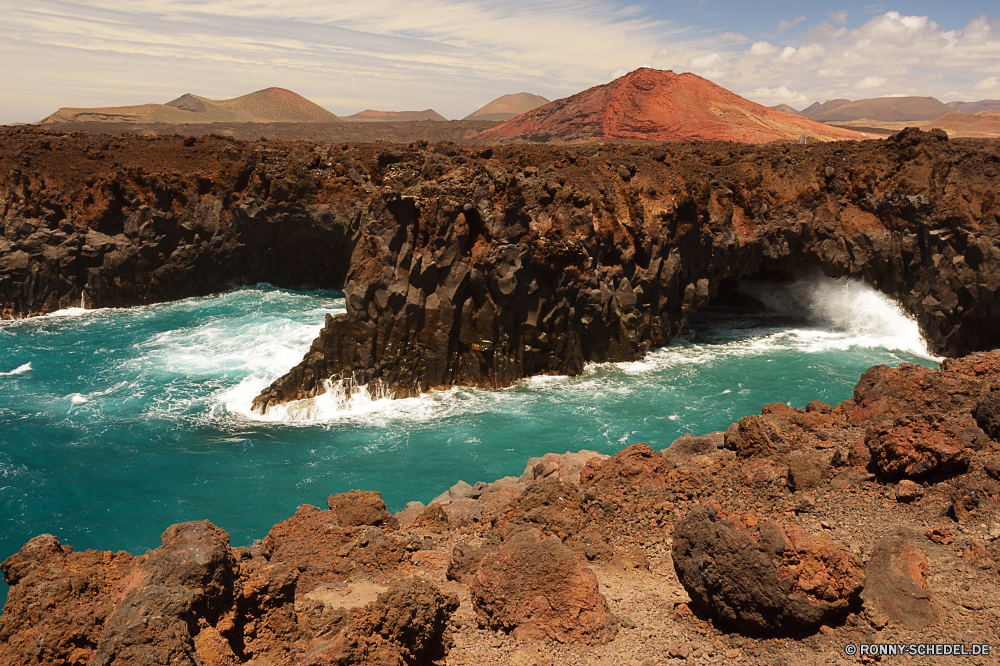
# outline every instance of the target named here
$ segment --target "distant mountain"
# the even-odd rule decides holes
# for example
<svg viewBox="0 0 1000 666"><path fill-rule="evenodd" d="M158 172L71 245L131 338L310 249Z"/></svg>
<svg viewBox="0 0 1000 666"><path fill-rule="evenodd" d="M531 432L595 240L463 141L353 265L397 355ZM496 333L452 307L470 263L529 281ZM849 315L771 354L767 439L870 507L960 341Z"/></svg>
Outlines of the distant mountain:
<svg viewBox="0 0 1000 666"><path fill-rule="evenodd" d="M938 128L943 129L951 136L956 137L984 138L993 137L1000 137L1000 110L993 109L976 113L970 113L954 112L941 117L921 126L921 129L926 130Z"/></svg>
<svg viewBox="0 0 1000 666"><path fill-rule="evenodd" d="M522 92L501 96L464 118L466 120L505 121L549 103L549 100L541 96Z"/></svg>
<svg viewBox="0 0 1000 666"><path fill-rule="evenodd" d="M934 120L954 110L933 97L886 97L853 101L843 100L831 100L822 105L814 104L802 111L803 116L822 122L850 121L865 119L886 121Z"/></svg>
<svg viewBox="0 0 1000 666"><path fill-rule="evenodd" d="M829 111L845 104L849 104L851 100L845 99L834 99L823 103L823 104L816 102L801 111L801 115L812 118L816 115Z"/></svg>
<svg viewBox="0 0 1000 666"><path fill-rule="evenodd" d="M692 74L641 68L611 82L547 104L481 133L478 137L481 141L503 142L520 140L556 143L583 141L627 140L673 141L682 140L725 140L746 143L763 143L778 140L798 140L800 136L819 141L862 138L860 133L826 125L766 107L743 98L705 79Z"/></svg>
<svg viewBox="0 0 1000 666"><path fill-rule="evenodd" d="M432 109L428 109L423 111L400 111L402 112L366 110L352 115L343 117L343 120L354 122L393 122L416 121L447 121L447 119Z"/></svg>
<svg viewBox="0 0 1000 666"><path fill-rule="evenodd" d="M797 110L790 106L786 104L782 104L774 106L769 107L769 108L794 115L798 116L802 116L803 114Z"/></svg>
<svg viewBox="0 0 1000 666"><path fill-rule="evenodd" d="M213 100L188 93L165 104L151 104L117 107L79 108L62 108L42 121L46 124L69 122L113 122L136 123L202 124L220 122L243 122L266 123L284 122L309 123L338 121L338 117L307 99L289 90L272 87L229 100Z"/></svg>
<svg viewBox="0 0 1000 666"><path fill-rule="evenodd" d="M981 100L974 102L953 102L947 103L947 106L959 113L972 114L993 110L1000 110L1000 100Z"/></svg>

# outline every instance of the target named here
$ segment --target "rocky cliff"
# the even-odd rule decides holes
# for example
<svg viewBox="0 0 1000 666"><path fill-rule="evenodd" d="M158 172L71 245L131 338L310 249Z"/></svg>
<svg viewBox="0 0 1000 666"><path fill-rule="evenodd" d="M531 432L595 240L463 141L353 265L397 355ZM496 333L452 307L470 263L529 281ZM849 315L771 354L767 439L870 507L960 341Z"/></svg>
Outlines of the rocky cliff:
<svg viewBox="0 0 1000 666"><path fill-rule="evenodd" d="M220 137L113 137L8 129L0 143L0 313L5 317L28 316L70 306L128 306L208 293L243 283L344 287L348 313L328 319L302 363L261 393L256 408L315 395L340 380L380 387L399 397L454 384L500 387L537 373L577 374L589 362L633 360L684 331L691 313L755 274L796 278L812 270L863 278L914 313L934 350L952 356L1000 345L1000 254L997 198L1000 143L988 141L949 141L943 132L906 131L889 140L811 145L692 143L553 147L518 144L498 147L465 147L450 143L373 144L242 142Z"/></svg>
<svg viewBox="0 0 1000 666"><path fill-rule="evenodd" d="M332 495L323 509L305 504L250 547L232 547L225 532L205 521L170 526L158 548L143 555L74 550L50 535L38 535L0 565L10 591L0 623L0 663L13 666L102 664L196 666L372 666L735 663L766 665L840 663L846 646L948 644L964 646L969 664L994 664L1000 633L1000 514L1000 352L945 361L941 371L910 365L873 367L862 375L851 398L834 407L814 400L803 409L776 402L720 432L683 436L662 452L637 443L609 457L589 450L530 459L522 476L471 485L460 481L425 506L417 501L391 516L376 491ZM906 651L905 664L941 664L941 656ZM847 662L871 663L863 652Z"/></svg>
<svg viewBox="0 0 1000 666"><path fill-rule="evenodd" d="M1000 230L996 197L1000 156L996 143L951 143L944 134L907 131L890 140L816 145L669 144L662 147L609 145L598 148L507 147L460 153L435 180L412 179L427 158L415 149L394 151L358 236L346 282L347 314L330 317L302 362L255 399L256 410L322 393L336 380L371 385L401 398L446 385L507 386L523 377L538 374L578 374L588 362L633 361L686 329L690 315L746 277L763 274L797 277L816 269L834 277L857 276L898 300L917 320L934 350L951 356L1000 344Z"/></svg>

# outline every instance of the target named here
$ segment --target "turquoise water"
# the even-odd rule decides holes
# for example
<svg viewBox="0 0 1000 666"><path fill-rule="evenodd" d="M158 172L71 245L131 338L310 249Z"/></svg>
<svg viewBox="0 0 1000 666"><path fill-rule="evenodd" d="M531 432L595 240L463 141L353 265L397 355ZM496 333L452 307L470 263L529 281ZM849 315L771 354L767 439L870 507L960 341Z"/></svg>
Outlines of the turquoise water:
<svg viewBox="0 0 1000 666"><path fill-rule="evenodd" d="M641 362L590 367L584 377L539 377L502 391L456 389L398 401L338 393L291 406L263 420L249 411L250 401L264 386L299 361L328 313L344 311L339 292L299 292L259 286L210 297L126 310L68 310L55 315L0 324L0 560L10 555L32 536L48 532L79 550L90 548L139 552L159 546L159 535L170 523L206 518L230 532L234 545L248 545L304 502L324 507L327 495L355 488L379 490L392 511L413 499L427 501L461 478L471 483L522 473L528 456L587 448L609 453L640 440L662 449L681 433L714 431L777 400L800 406L815 398L835 403L849 397L860 373L873 364L905 361L936 365L923 347L914 325L883 297L858 284L818 280L789 289L765 284L746 288L772 308L713 308L694 322L691 333Z"/></svg>

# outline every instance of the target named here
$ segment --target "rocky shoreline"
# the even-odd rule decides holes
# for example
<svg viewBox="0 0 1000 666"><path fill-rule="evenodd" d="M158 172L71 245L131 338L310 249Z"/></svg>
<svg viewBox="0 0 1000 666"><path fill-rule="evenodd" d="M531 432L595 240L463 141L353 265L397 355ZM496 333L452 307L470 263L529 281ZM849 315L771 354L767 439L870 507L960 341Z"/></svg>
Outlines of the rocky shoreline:
<svg viewBox="0 0 1000 666"><path fill-rule="evenodd" d="M453 384L498 388L537 374L577 374L588 362L633 361L685 331L692 314L750 277L797 278L814 271L863 279L913 313L934 353L953 356L1000 346L1000 200L1000 141L948 139L944 133L907 130L884 141L750 145L720 142L575 145L461 145L453 142L389 144L241 141L222 136L106 136L33 129L0 130L0 317L24 317L70 307L126 307L212 293L246 283L344 288L347 313L328 318L303 361L257 397L256 410L319 394L336 381L356 382L402 397Z"/></svg>
<svg viewBox="0 0 1000 666"><path fill-rule="evenodd" d="M330 496L327 510L305 505L250 547L230 547L226 533L206 521L171 526L163 535L163 546L140 556L96 551L74 552L50 535L37 536L0 566L10 590L0 627L0 662L7 664L196 664L200 666L322 664L496 664L500 665L741 663L752 664L871 663L880 659L844 652L847 645L942 643L991 646L991 655L966 657L967 664L993 664L1000 646L1000 513L1000 351L947 360L939 371L911 365L873 367L862 375L851 398L833 407L815 400L799 410L777 402L717 433L683 436L662 452L637 443L610 457L585 451L532 458L522 476L471 485L461 481L425 506L415 502L391 516L377 493L358 491ZM940 664L939 656L913 656L900 663Z"/></svg>

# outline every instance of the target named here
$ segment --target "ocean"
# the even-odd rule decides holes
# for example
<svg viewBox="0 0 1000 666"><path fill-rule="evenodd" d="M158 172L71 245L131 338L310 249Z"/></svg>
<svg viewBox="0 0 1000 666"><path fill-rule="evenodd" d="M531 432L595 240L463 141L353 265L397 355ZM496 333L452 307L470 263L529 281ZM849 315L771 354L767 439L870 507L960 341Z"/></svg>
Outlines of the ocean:
<svg viewBox="0 0 1000 666"><path fill-rule="evenodd" d="M160 534L173 522L208 519L229 532L233 545L248 545L305 503L325 507L326 496L352 489L378 490L393 512L411 500L429 501L460 479L473 483L522 473L528 457L588 448L610 454L637 441L664 449L680 434L716 431L776 400L800 407L816 398L834 404L849 397L860 374L871 365L907 362L939 367L921 339L916 323L891 300L859 282L815 277L789 284L760 282L743 285L744 304L708 308L692 320L690 332L638 362L592 365L579 377L534 377L503 391L457 388L403 400L339 390L259 416L249 410L251 400L264 387L301 360L328 313L344 312L343 294L332 291L298 291L258 285L208 297L129 309L65 310L46 316L0 324L0 560L14 553L31 537L48 532L75 548L141 552L160 545ZM0 604L6 599L6 585L0 585Z"/></svg>

